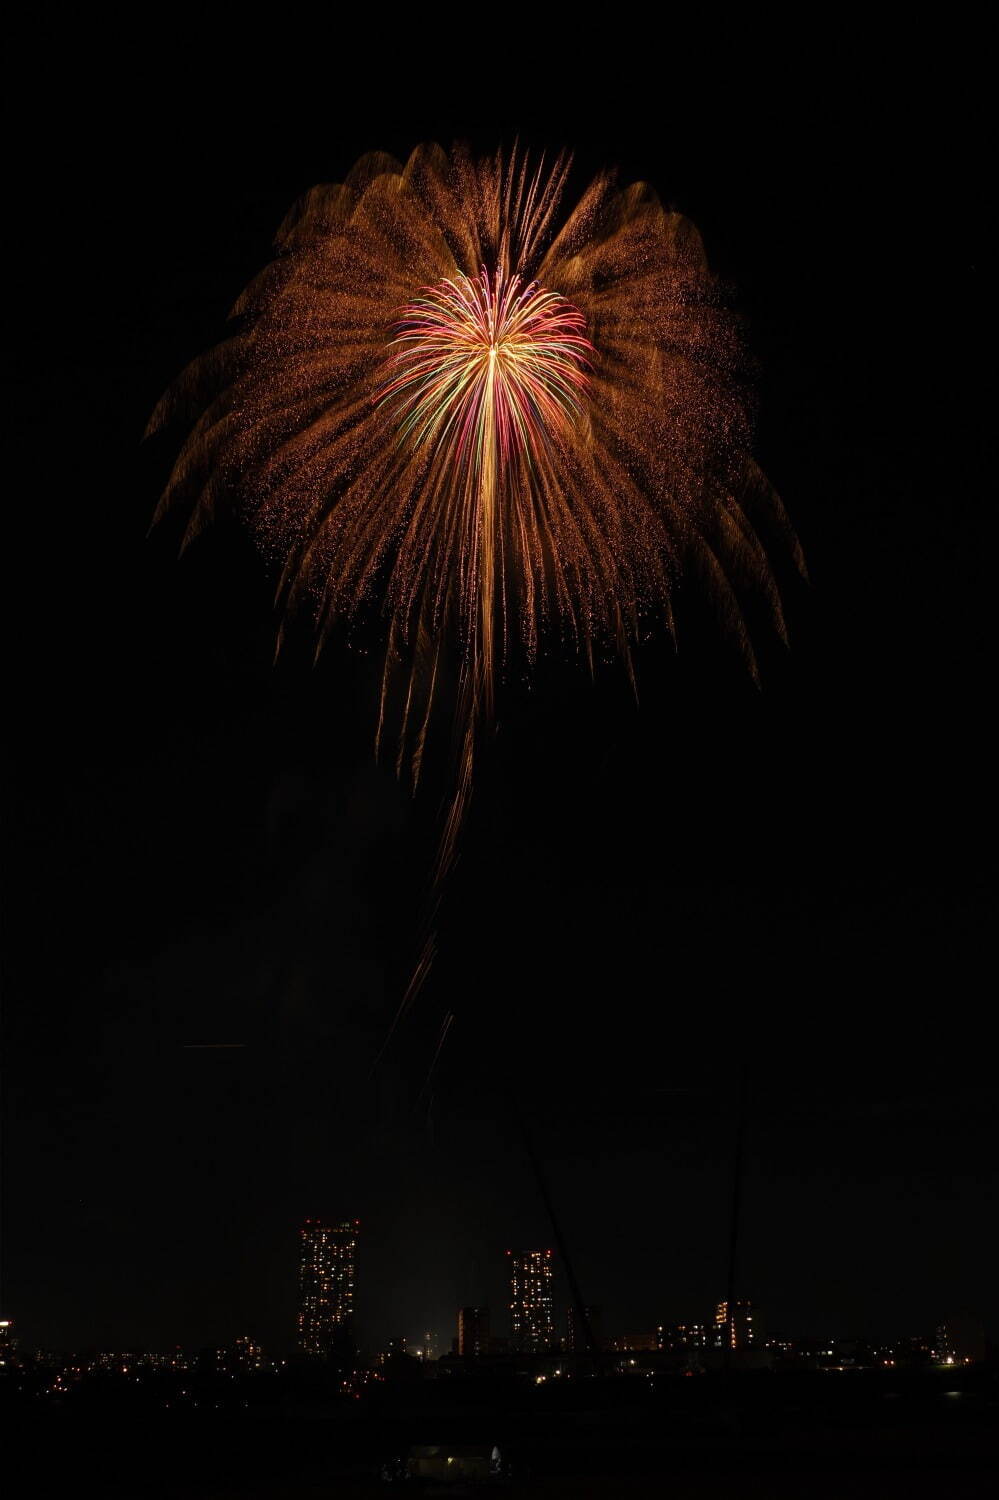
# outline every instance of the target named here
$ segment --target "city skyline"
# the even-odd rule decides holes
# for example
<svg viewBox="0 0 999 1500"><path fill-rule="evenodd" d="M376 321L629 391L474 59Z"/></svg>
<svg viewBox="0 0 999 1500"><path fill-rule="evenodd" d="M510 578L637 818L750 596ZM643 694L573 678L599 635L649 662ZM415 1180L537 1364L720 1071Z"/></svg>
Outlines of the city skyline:
<svg viewBox="0 0 999 1500"><path fill-rule="evenodd" d="M360 1394L366 1381L400 1378L400 1362L432 1375L432 1364L452 1375L478 1367L512 1376L528 1374L537 1383L574 1376L779 1371L931 1371L980 1365L989 1351L983 1323L964 1312L937 1322L931 1329L880 1340L825 1330L770 1333L753 1302L745 1297L715 1302L712 1315L700 1322L655 1322L646 1316L640 1328L605 1327L601 1309L591 1304L579 1309L570 1299L563 1308L553 1297L553 1250L505 1251L503 1258L508 1295L506 1328L496 1322L488 1305L460 1306L455 1311L456 1334L449 1340L430 1329L373 1342L354 1326L359 1221L309 1218L298 1229L298 1311L294 1357L280 1357L280 1347L265 1349L255 1331L243 1332L224 1345L118 1350L26 1349L12 1320L0 1318L0 1374L24 1394L65 1400L91 1378L160 1382L160 1402L171 1403L164 1380L215 1380L226 1393L228 1381L268 1377L295 1380L308 1364L316 1375L325 1369L336 1373L340 1386ZM178 1385L179 1396L198 1401Z"/></svg>
<svg viewBox="0 0 999 1500"><path fill-rule="evenodd" d="M726 1299L715 1302L701 1322L659 1322L655 1317L677 1294L665 1292L627 1332L619 1324L606 1327L601 1306L584 1306L588 1327L584 1331L566 1286L564 1303L553 1297L555 1252L550 1249L495 1252L509 1298L498 1320L487 1303L454 1308L454 1334L432 1329L395 1335L380 1341L354 1325L359 1220L306 1218L298 1230L298 1306L293 1345L280 1338L265 1351L255 1330L242 1332L220 1347L198 1345L196 1354L176 1343L168 1353L135 1345L164 1369L180 1359L214 1360L219 1367L246 1371L272 1367L274 1355L294 1349L297 1355L322 1361L407 1355L426 1363L449 1355L464 1362L539 1357L564 1353L582 1356L656 1352L707 1357L710 1352L759 1352L777 1359L801 1350L832 1356L830 1344L889 1349L951 1363L985 1358L985 1329L980 1319L964 1310L955 1311L918 1337L895 1330L889 1338L866 1337L856 1329L817 1332L802 1325L789 1337L787 1319L776 1333L749 1298L738 1297L731 1317ZM0 1365L8 1364L20 1338L14 1319L0 1319ZM100 1355L112 1369L116 1355ZM960 1348L960 1360L945 1357Z"/></svg>
<svg viewBox="0 0 999 1500"><path fill-rule="evenodd" d="M284 1280L294 1292L292 1325L267 1334L266 1346L278 1353L327 1354L338 1329L369 1351L379 1345L411 1349L426 1359L432 1341L456 1354L463 1341L463 1320L471 1357L507 1351L585 1350L585 1341L561 1261L553 1249L518 1252L482 1248L488 1270L483 1280L500 1293L489 1302L441 1307L410 1320L410 1333L390 1335L376 1331L405 1326L406 1320L377 1310L382 1302L391 1302L396 1289L391 1275L357 1282L357 1248L360 1220L306 1218L295 1235L285 1236ZM779 1316L765 1316L761 1335L756 1303L737 1296L735 1321L728 1317L726 1299L696 1298L684 1287L662 1288L638 1310L623 1310L619 1295L627 1284L612 1277L597 1288L604 1302L585 1306L597 1348L628 1348L627 1337L637 1333L641 1348L692 1349L764 1347L773 1329L797 1328L799 1337L811 1337L822 1321L784 1306ZM848 1315L814 1339L820 1345L828 1339L890 1343L906 1336L899 1331L919 1320L890 1315L877 1323ZM983 1327L982 1313L965 1300L938 1296L923 1326L938 1329L954 1323ZM222 1346L260 1347L259 1317L236 1320ZM203 1347L204 1337L198 1333L180 1340L131 1341L138 1348ZM31 1328L32 1319L29 1315L0 1321L0 1329ZM92 1336L76 1345L50 1340L49 1348L100 1346ZM355 1304L360 1290L363 1323L358 1327ZM291 1257L297 1240L297 1260Z"/></svg>
<svg viewBox="0 0 999 1500"><path fill-rule="evenodd" d="M625 1368L624 1355L652 1354L684 1357L693 1368L718 1369L726 1367L726 1338L708 1323L647 1326L642 1332L605 1336L601 1330L592 1349L576 1348L568 1335L557 1336L549 1346L517 1350L509 1338L491 1336L489 1308L457 1309L459 1333L448 1350L438 1354L434 1331L426 1330L416 1338L400 1335L388 1340L387 1347L352 1348L346 1368L377 1369L399 1355L426 1365L439 1361L458 1367L477 1362L513 1370L520 1364L557 1363L561 1355L575 1357L585 1372L600 1357L605 1369ZM794 1360L811 1361L815 1367L836 1368L835 1358L845 1356L844 1367L866 1360L876 1368L892 1368L906 1364L946 1367L982 1363L991 1353L982 1322L962 1314L915 1334L911 1332L880 1340L813 1330L762 1336L731 1347L737 1352L764 1357L735 1369L779 1368ZM128 1376L129 1365L166 1372L198 1368L207 1373L251 1373L288 1367L344 1366L344 1353L330 1347L318 1355L302 1350L289 1360L246 1333L221 1346L73 1350L68 1348L34 1349L24 1344L11 1320L0 1320L0 1368L5 1374L34 1362L56 1369L68 1359L80 1366Z"/></svg>

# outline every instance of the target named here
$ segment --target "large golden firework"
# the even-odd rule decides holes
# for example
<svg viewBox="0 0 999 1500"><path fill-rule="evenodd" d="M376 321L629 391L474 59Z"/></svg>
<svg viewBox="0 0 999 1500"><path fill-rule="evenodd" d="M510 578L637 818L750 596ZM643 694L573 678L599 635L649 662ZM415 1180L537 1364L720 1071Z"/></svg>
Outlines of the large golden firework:
<svg viewBox="0 0 999 1500"><path fill-rule="evenodd" d="M278 257L238 299L236 337L194 363L155 409L151 431L179 410L201 412L179 455L157 513L186 506L188 540L233 498L281 567L280 597L313 609L321 642L336 624L373 608L383 612L387 637L379 741L394 715L399 763L418 775L445 649L458 652L458 778L440 854L446 868L469 794L476 735L492 714L496 682L514 661L530 664L546 630L592 663L595 646L611 644L630 666L632 645L649 629L673 630L673 592L683 569L697 569L756 674L740 603L749 589L767 604L777 631L785 625L765 546L778 539L801 568L801 552L778 499L752 460L738 326L708 269L697 229L641 183L618 190L610 173L597 176L570 212L562 209L570 158L532 164L521 151L478 160L466 149L423 145L403 165L382 153L362 157L342 184L317 186L290 212L277 237Z"/></svg>

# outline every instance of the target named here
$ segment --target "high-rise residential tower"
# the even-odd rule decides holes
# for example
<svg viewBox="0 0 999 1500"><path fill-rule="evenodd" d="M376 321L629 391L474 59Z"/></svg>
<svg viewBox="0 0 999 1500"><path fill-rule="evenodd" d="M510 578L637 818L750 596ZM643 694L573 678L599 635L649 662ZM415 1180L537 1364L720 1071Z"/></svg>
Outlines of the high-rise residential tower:
<svg viewBox="0 0 999 1500"><path fill-rule="evenodd" d="M458 1313L458 1355L463 1358L482 1358L490 1353L490 1323L488 1307L462 1307Z"/></svg>
<svg viewBox="0 0 999 1500"><path fill-rule="evenodd" d="M576 1307L570 1304L567 1311L566 1351L573 1353L591 1353L591 1342L599 1350L603 1344L602 1322L600 1308L592 1306L583 1307L582 1312L585 1316L585 1323Z"/></svg>
<svg viewBox="0 0 999 1500"><path fill-rule="evenodd" d="M351 1330L356 1274L356 1256L359 1221L348 1221L333 1225L312 1219L306 1220L300 1232L299 1348L306 1354L321 1355L329 1353L338 1334L348 1334Z"/></svg>
<svg viewBox="0 0 999 1500"><path fill-rule="evenodd" d="M714 1347L741 1350L753 1347L754 1339L752 1304L747 1300L736 1300L730 1313L728 1301L723 1301L717 1304L714 1324Z"/></svg>
<svg viewBox="0 0 999 1500"><path fill-rule="evenodd" d="M549 1249L516 1253L508 1250L510 1281L510 1302L513 1344L516 1349L523 1352L538 1352L551 1348L554 1342L553 1307L552 1300L553 1252Z"/></svg>

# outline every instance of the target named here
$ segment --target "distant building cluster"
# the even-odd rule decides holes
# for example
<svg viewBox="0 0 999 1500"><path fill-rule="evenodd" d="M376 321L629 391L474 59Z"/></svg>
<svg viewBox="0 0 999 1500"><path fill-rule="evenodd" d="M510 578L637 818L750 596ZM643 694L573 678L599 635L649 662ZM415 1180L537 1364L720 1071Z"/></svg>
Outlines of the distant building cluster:
<svg viewBox="0 0 999 1500"><path fill-rule="evenodd" d="M931 1335L911 1336L884 1342L855 1338L808 1336L767 1338L764 1346L773 1369L807 1369L845 1372L860 1370L910 1371L924 1369L949 1369L980 1363L986 1355L984 1331L980 1323L966 1316L956 1316L935 1329Z"/></svg>
<svg viewBox="0 0 999 1500"><path fill-rule="evenodd" d="M847 1372L858 1370L945 1370L980 1363L986 1355L983 1327L970 1318L954 1317L928 1334L881 1343L827 1336L764 1336L751 1300L720 1300L705 1321L651 1324L643 1329L607 1332L600 1306L573 1301L566 1310L563 1333L557 1330L554 1303L554 1255L550 1247L507 1251L508 1323L497 1330L485 1303L457 1308L455 1335L441 1354L435 1333L393 1337L381 1351L360 1359L353 1344L360 1222L307 1219L299 1230L298 1357L290 1360L272 1358L249 1331L229 1345L192 1352L100 1351L69 1355L21 1350L11 1319L0 1319L0 1392L19 1391L22 1399L62 1402L129 1387L133 1396L163 1407L203 1406L235 1410L317 1378L326 1390L354 1398L370 1383L399 1378L439 1378L503 1371L527 1376L538 1383L596 1374L643 1376L707 1373L714 1369L754 1369Z"/></svg>
<svg viewBox="0 0 999 1500"><path fill-rule="evenodd" d="M936 1329L933 1335L876 1347L851 1339L762 1337L754 1304L747 1298L720 1300L704 1321L653 1324L629 1331L607 1331L600 1306L569 1303L562 1333L557 1330L554 1303L554 1251L546 1247L506 1251L508 1325L497 1329L489 1307L483 1303L457 1308L455 1333L440 1360L433 1334L395 1337L368 1362L377 1379L436 1364L453 1373L477 1367L518 1367L531 1360L544 1378L565 1376L597 1359L600 1370L642 1374L671 1369L696 1372L722 1368L807 1368L845 1370L856 1368L947 1367L983 1358L985 1348L980 1333L977 1342L952 1323ZM338 1338L352 1333L357 1273L358 1221L307 1220L300 1230L300 1294L297 1341L302 1356L323 1358L336 1351ZM240 1369L258 1368L263 1354L249 1339L237 1341L234 1358Z"/></svg>
<svg viewBox="0 0 999 1500"><path fill-rule="evenodd" d="M0 1322L0 1395L12 1389L21 1396L51 1403L115 1401L127 1390L129 1400L144 1400L150 1407L236 1409L249 1405L248 1396L256 1388L279 1380L288 1362L268 1356L255 1338L245 1334L226 1347L206 1347L196 1352L176 1347L170 1351L126 1350L91 1350L68 1354L52 1350L22 1351L10 1321Z"/></svg>

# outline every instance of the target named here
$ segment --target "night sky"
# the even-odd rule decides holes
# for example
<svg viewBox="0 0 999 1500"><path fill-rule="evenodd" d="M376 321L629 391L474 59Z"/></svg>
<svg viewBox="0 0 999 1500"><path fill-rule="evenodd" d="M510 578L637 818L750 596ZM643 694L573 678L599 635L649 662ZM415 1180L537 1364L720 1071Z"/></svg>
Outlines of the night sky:
<svg viewBox="0 0 999 1500"><path fill-rule="evenodd" d="M600 1305L608 1333L707 1316L725 1288L729 1188L740 1069L748 1075L741 1294L753 1297L769 1331L909 1334L964 1309L996 1327L995 1103L986 1038L994 983L991 475L986 476L980 122L944 51L934 64L886 49L862 63L840 38L820 75L811 52L787 72L717 74L703 59L644 79L590 55L581 89L397 87L372 66L340 60L335 88L293 71L279 102L255 69L179 70L169 90L111 66L26 73L22 103L35 105L15 153L18 280L7 287L23 339L8 379L8 794L5 951L3 1316L14 1318L28 1347L203 1346L252 1330L275 1352L293 1344L297 1224L308 1215L362 1220L358 1330L363 1346L433 1328L444 1348L459 1304L487 1301L505 1334L504 1249L553 1242L523 1142L526 1123L545 1166L586 1301ZM234 523L221 523L178 562L176 529L146 532L181 431L141 444L148 413L182 365L222 336L228 307L261 265L284 212L314 182L341 179L361 152L464 137L485 150L517 134L533 144L577 146L577 189L603 163L650 182L702 229L711 265L732 284L760 370L756 451L799 529L812 581L783 576L792 650L758 633L764 687L754 688L693 589L681 599L679 654L651 642L638 662L639 706L613 663L592 683L574 662L549 657L532 685L510 684L440 921L440 956L414 1016L368 1078L412 963L442 785L413 800L372 757L380 641L330 651L315 668L303 626L274 666L273 576ZM444 1014L457 1016L427 1104L424 1082Z"/></svg>

